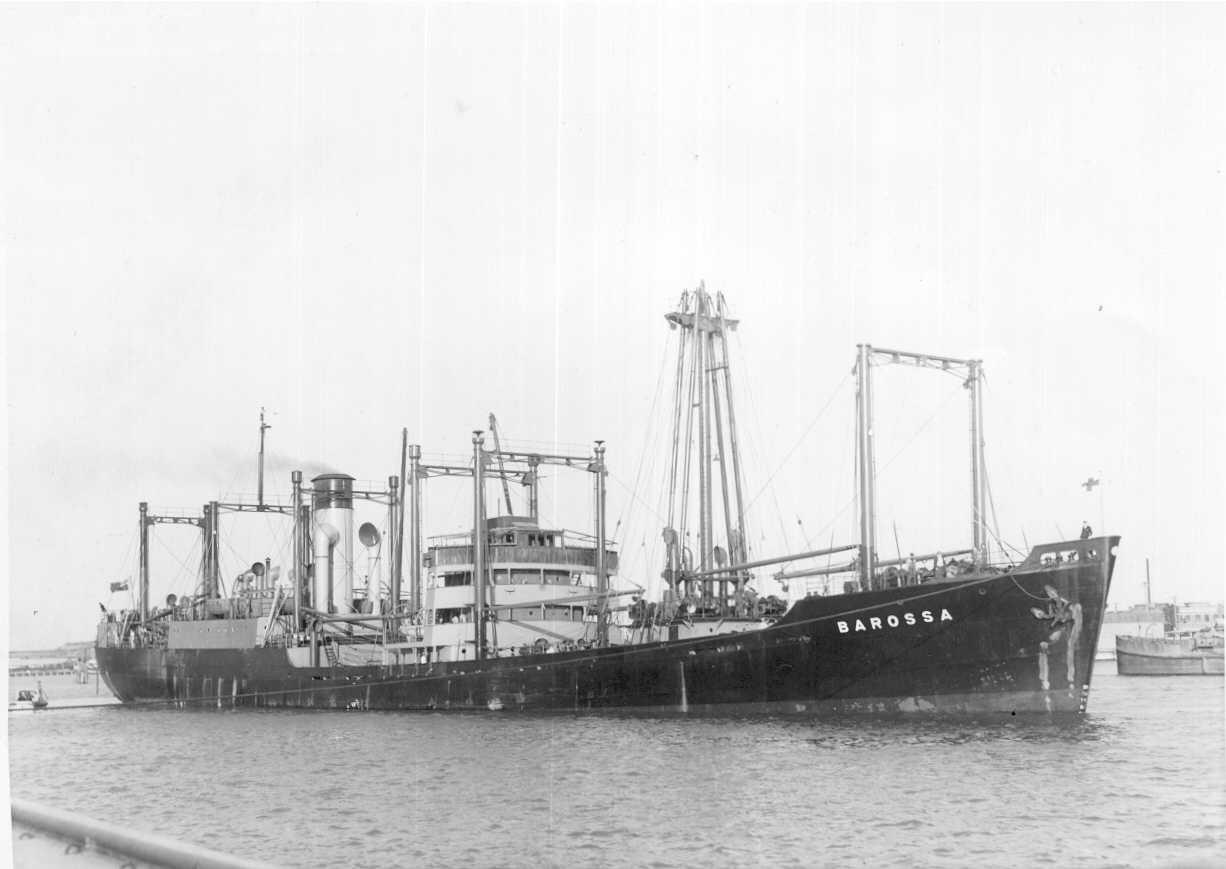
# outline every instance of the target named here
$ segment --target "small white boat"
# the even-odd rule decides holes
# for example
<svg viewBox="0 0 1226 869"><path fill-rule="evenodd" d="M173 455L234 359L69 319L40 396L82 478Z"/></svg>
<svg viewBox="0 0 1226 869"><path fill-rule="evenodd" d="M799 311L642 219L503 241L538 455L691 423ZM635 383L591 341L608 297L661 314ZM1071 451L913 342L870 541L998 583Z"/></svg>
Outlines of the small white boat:
<svg viewBox="0 0 1226 869"><path fill-rule="evenodd" d="M10 704L10 710L30 709L35 710L48 707L48 699L40 681L36 690L26 689L19 690L15 701Z"/></svg>

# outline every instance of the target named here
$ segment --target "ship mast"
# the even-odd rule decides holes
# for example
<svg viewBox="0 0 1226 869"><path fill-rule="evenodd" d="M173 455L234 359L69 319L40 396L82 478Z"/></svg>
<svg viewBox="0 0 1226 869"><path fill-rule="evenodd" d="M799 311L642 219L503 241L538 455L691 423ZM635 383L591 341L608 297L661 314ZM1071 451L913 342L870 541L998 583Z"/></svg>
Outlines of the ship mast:
<svg viewBox="0 0 1226 869"><path fill-rule="evenodd" d="M729 592L734 591L738 615L748 574L744 569L721 570L726 564L742 565L748 561L744 520L743 481L732 396L726 334L736 328L738 321L727 318L723 295L710 296L702 282L696 290L683 292L677 310L665 316L672 328L681 330L676 377L667 523L664 534L666 545L666 579L671 589L681 595L700 594L705 607L726 615ZM697 553L687 549L687 529L691 516L690 487L692 472L697 474ZM718 528L715 518L717 497L721 508L722 528ZM713 481L715 464L719 466L718 493Z"/></svg>
<svg viewBox="0 0 1226 869"><path fill-rule="evenodd" d="M260 441L258 459L258 483L257 506L258 510L263 511L264 507L264 465L265 443L265 431L272 426L265 422L265 410L263 406L260 409L260 420L259 429Z"/></svg>

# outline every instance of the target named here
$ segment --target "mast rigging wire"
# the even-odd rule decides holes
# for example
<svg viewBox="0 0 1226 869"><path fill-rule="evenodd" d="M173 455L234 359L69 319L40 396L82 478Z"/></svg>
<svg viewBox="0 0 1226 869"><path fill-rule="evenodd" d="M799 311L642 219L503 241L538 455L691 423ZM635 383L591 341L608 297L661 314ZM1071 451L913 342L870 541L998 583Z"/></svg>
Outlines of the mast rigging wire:
<svg viewBox="0 0 1226 869"><path fill-rule="evenodd" d="M186 562L179 558L166 544L158 535L150 535L155 541L180 565L181 569L171 582L172 587L177 586L179 581L185 573L194 573L196 569L188 566ZM188 552L189 556L194 552L195 548L199 543L199 537L197 536Z"/></svg>
<svg viewBox="0 0 1226 869"><path fill-rule="evenodd" d="M992 513L993 523L992 535L1000 545L1003 555L1006 548L1011 549L1023 559L1027 556L1027 553L1001 538L999 534L999 528L990 480L986 468L986 463L985 461L984 472L984 478ZM1009 562L1013 563L1011 557Z"/></svg>
<svg viewBox="0 0 1226 869"><path fill-rule="evenodd" d="M914 442L919 436L942 412L958 393L952 391L946 398L920 426L914 430L909 438L881 467L881 473L885 472ZM852 496L816 534L821 534L830 529L847 510L857 502L858 494ZM880 478L880 473L875 473L874 478Z"/></svg>
<svg viewBox="0 0 1226 869"><path fill-rule="evenodd" d="M630 493L632 499L637 499L638 486L648 452L650 437L656 426L656 409L661 392L671 346L671 335L665 342L655 389L650 410L648 414L648 425L644 432L643 443L641 447L638 466ZM614 527L620 526L626 514L627 505L623 505L622 510Z"/></svg>
<svg viewBox="0 0 1226 869"><path fill-rule="evenodd" d="M120 561L121 567L120 575L125 576L129 581L135 570L131 564L135 549L138 543L139 537L139 531L134 535L130 535L128 539L128 545L124 555Z"/></svg>
<svg viewBox="0 0 1226 869"><path fill-rule="evenodd" d="M746 503L746 510L750 507L770 484L791 458L808 436L817 423L829 408L846 382L850 379L850 374L845 374L842 380L837 384L825 403L808 425L776 469L771 473L763 487Z"/></svg>
<svg viewBox="0 0 1226 869"><path fill-rule="evenodd" d="M740 336L736 335L736 342L742 365L747 372L743 380L751 411L752 427L750 434L757 436L749 438L749 447L760 466L766 465L758 446L758 441L763 440L759 422L761 415L758 409L753 388L749 385L753 379L749 371L747 359ZM748 500L744 509L747 514L760 495L769 489L775 508L775 515L778 520L784 549L791 549L786 525L783 520L783 512L778 502L777 493L770 484L779 469L778 468L754 497ZM764 530L761 539L766 539Z"/></svg>

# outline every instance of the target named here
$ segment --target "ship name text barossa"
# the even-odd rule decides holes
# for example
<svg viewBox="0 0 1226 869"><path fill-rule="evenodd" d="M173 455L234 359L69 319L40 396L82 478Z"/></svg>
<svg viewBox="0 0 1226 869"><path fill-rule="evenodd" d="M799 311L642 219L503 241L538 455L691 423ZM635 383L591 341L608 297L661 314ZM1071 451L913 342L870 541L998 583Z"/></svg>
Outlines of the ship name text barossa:
<svg viewBox="0 0 1226 869"><path fill-rule="evenodd" d="M938 615L930 610L923 610L917 614L909 611L901 614L890 614L884 617L873 616L866 619L856 619L852 622L841 620L836 622L839 633L848 633L853 631L880 630L884 628L895 628L905 625L912 626L923 623L932 624L938 622L953 621L953 616L948 609L941 609Z"/></svg>

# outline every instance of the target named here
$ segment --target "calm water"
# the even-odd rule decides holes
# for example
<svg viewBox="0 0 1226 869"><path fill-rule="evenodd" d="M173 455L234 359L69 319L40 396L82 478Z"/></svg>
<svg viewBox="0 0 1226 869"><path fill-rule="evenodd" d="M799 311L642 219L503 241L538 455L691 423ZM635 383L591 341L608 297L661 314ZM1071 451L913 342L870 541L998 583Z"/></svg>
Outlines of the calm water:
<svg viewBox="0 0 1226 869"><path fill-rule="evenodd" d="M1226 861L1226 757L1223 680L1211 677L1129 678L1099 674L1087 718L1071 724L1015 720L991 722L615 717L480 714L94 709L9 714L11 781L14 795L247 856L295 866L894 866L1217 866ZM95 691L45 679L55 700Z"/></svg>

